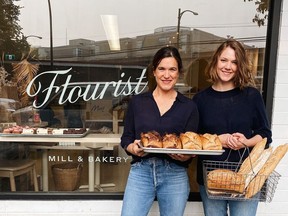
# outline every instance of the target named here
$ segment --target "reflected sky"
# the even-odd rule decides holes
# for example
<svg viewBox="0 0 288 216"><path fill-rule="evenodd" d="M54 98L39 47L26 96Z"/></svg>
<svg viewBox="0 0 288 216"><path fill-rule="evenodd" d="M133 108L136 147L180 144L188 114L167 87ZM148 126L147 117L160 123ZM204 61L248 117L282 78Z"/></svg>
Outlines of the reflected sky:
<svg viewBox="0 0 288 216"><path fill-rule="evenodd" d="M181 26L195 28L223 37L232 36L236 38L249 38L262 36L266 36L266 26L258 27L252 20L256 12L256 6L254 1L250 2L242 0L155 0L108 0L104 1L90 0L50 0L51 4L53 21L53 42L54 46L59 46L68 45L69 40L81 38L97 41L106 40L105 31L101 21L101 15L116 15L118 18L118 26L120 38L144 35L153 33L156 28L167 26L177 26L178 8L182 10L191 10L197 12L198 16L188 12L183 14L181 21ZM25 35L37 35L43 37L43 40L33 37L28 38L29 43L35 46L49 46L50 39L49 34L49 19L48 0L21 0L18 4L22 5L20 20L20 24ZM266 43L252 40L247 44L263 47Z"/></svg>

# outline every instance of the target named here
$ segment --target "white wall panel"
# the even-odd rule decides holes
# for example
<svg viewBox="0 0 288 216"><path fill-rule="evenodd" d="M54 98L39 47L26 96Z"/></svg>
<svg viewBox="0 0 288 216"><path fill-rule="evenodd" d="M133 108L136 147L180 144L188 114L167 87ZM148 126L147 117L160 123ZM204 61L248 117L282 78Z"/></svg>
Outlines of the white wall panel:
<svg viewBox="0 0 288 216"><path fill-rule="evenodd" d="M272 201L271 203L277 202L281 202L283 201L283 197L287 197L288 191L288 190L280 189L278 189L278 186L277 188ZM285 180L287 180L286 178Z"/></svg>
<svg viewBox="0 0 288 216"><path fill-rule="evenodd" d="M281 144L288 143L288 92L288 69L287 71L288 63L288 32L287 28L288 24L288 1L284 0L282 7L282 19L280 33L280 38L278 54L276 77L276 81L274 94L273 111L272 123L273 141L273 147ZM287 185L288 177L288 159L286 155L281 161L275 170L281 174L279 183L276 190L275 196L272 202L268 204L263 204L259 205L260 213L256 216L271 216L281 216L288 215L288 183Z"/></svg>
<svg viewBox="0 0 288 216"><path fill-rule="evenodd" d="M278 62L278 67L277 71L278 73L276 75L276 84L283 84L288 83L288 55L281 55L283 56L279 57Z"/></svg>
<svg viewBox="0 0 288 216"><path fill-rule="evenodd" d="M286 38L286 42L284 39L281 43L281 46L279 48L279 52L278 50L279 55L288 55L288 51L287 46L288 48L288 42ZM284 37L282 38L285 38L285 34Z"/></svg>
<svg viewBox="0 0 288 216"><path fill-rule="evenodd" d="M281 28L280 35L280 39L286 40L287 40L287 38L285 39L285 35L286 37L288 29L288 25L286 25L286 26ZM287 22L288 24L288 21L284 21Z"/></svg>
<svg viewBox="0 0 288 216"><path fill-rule="evenodd" d="M6 208L6 215L24 215L25 212L28 215L36 215L40 216L45 215L71 215L69 216L76 215L83 215L90 216L88 215L115 216L119 216L120 208L121 210L122 201L82 201L76 200L78 201L38 201L34 202L24 201L4 201L5 205L9 207ZM12 208L8 206L17 206L17 208ZM0 214L1 216L5 214ZM113 208L110 207L113 206ZM58 213L61 212L61 214Z"/></svg>
<svg viewBox="0 0 288 216"><path fill-rule="evenodd" d="M279 113L288 112L288 98L282 97L284 98L274 98L273 105L274 103L273 110L273 116L275 116Z"/></svg>
<svg viewBox="0 0 288 216"><path fill-rule="evenodd" d="M288 1L287 0L283 0L282 6L282 10L285 12L288 12Z"/></svg>
<svg viewBox="0 0 288 216"><path fill-rule="evenodd" d="M280 97L283 98L287 98L288 94L288 84L278 84L275 86L274 97L276 98ZM287 44L288 46L288 43ZM287 49L288 51L288 48Z"/></svg>
<svg viewBox="0 0 288 216"><path fill-rule="evenodd" d="M273 123L279 125L279 124L282 125L287 125L288 119L288 112L280 112L276 114L273 116Z"/></svg>
<svg viewBox="0 0 288 216"><path fill-rule="evenodd" d="M274 125L273 123L272 128L273 138L276 139L282 138L283 139L287 139L288 141L288 126L286 125Z"/></svg>
<svg viewBox="0 0 288 216"><path fill-rule="evenodd" d="M273 143L272 141L273 146L277 146L288 142L287 138L277 139L278 138L273 138ZM287 160L287 164L288 166L288 162ZM285 157L286 159L286 156Z"/></svg>

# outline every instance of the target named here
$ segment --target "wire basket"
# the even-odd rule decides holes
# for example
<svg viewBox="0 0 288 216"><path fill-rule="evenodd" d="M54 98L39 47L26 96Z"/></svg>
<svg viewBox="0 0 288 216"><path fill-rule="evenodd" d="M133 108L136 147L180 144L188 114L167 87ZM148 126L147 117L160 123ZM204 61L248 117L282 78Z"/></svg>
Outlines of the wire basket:
<svg viewBox="0 0 288 216"><path fill-rule="evenodd" d="M256 200L266 202L271 202L273 198L280 176L275 170L268 176L253 174L239 174L237 173L242 163L237 162L215 161L203 160L203 172L204 182L208 198L214 199L235 200L239 201ZM255 177L255 186L256 187L247 187ZM259 182L266 180L260 190L257 184ZM247 195L252 193L256 195L250 197Z"/></svg>

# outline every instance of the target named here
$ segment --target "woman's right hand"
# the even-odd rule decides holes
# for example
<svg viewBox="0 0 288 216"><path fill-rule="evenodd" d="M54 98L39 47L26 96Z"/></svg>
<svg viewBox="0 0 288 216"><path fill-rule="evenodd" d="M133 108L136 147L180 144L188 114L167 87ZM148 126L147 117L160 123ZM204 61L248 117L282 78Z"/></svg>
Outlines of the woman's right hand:
<svg viewBox="0 0 288 216"><path fill-rule="evenodd" d="M228 148L235 150L238 150L244 147L246 147L242 144L243 143L239 141L239 135L235 134L230 134L226 133L228 134L223 134L219 135L219 138L221 142L223 147Z"/></svg>
<svg viewBox="0 0 288 216"><path fill-rule="evenodd" d="M223 147L226 148L230 148L228 145L228 138L232 135L230 134L226 133L228 134L222 134L218 136Z"/></svg>
<svg viewBox="0 0 288 216"><path fill-rule="evenodd" d="M126 150L132 154L139 157L143 157L145 154L145 153L142 148L139 147L140 140L135 140L135 141L127 146Z"/></svg>
<svg viewBox="0 0 288 216"><path fill-rule="evenodd" d="M234 150L238 150L243 148L248 145L244 144L247 140L245 136L243 134L239 133L234 133L232 134L223 134L219 136L221 142L224 147L229 148Z"/></svg>

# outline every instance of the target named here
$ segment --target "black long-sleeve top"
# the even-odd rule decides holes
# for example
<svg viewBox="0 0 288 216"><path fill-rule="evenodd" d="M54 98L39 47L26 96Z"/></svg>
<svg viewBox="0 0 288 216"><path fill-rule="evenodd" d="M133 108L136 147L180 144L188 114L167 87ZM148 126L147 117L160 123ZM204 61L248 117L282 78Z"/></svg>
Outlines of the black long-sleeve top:
<svg viewBox="0 0 288 216"><path fill-rule="evenodd" d="M263 138L267 137L267 144L273 142L271 138L272 134L270 129L264 104L260 93L257 89L250 87L245 88L241 90L237 88L228 91L222 92L215 91L211 86L195 95L193 98L197 105L199 113L199 122L198 133L202 134L207 133L215 134L219 135L227 133L231 134L237 132L244 134L247 139L248 139L258 134ZM225 149L225 152L220 156L198 156L197 173L197 180L199 184L203 185L203 175L202 162L203 160L224 161L227 159L230 149ZM243 157L243 161L248 155L248 151L244 154L243 154L243 148L240 152L232 150L230 155L228 161L233 162L239 162L241 154Z"/></svg>
<svg viewBox="0 0 288 216"><path fill-rule="evenodd" d="M121 145L125 150L129 144L133 143L135 139L140 139L141 132L157 131L162 136L166 133L174 133L178 135L187 131L192 131L196 132L198 127L198 123L199 119L198 112L196 105L192 100L177 92L177 96L172 106L166 113L161 116L157 105L155 101L151 92L147 92L139 95L133 96L129 104L125 120L124 130L123 134L121 138ZM164 158L168 160L183 166L187 167L190 161L182 162L174 160L166 154L148 154L143 158L156 157ZM132 155L133 158L132 163L141 160L141 158L134 155Z"/></svg>

